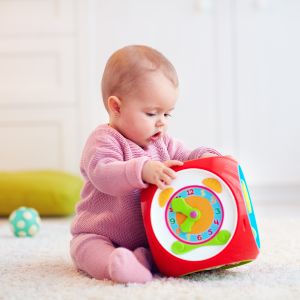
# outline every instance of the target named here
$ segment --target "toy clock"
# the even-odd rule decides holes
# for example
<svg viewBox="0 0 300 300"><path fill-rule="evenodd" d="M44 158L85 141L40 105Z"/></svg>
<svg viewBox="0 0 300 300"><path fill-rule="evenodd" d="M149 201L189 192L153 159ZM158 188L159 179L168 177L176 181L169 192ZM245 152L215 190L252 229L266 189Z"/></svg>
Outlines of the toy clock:
<svg viewBox="0 0 300 300"><path fill-rule="evenodd" d="M162 190L153 185L141 191L141 200L144 223L152 254L159 269L164 275L176 277L195 272L217 268L229 268L236 267L255 260L259 254L260 244L256 221L246 181L241 168L235 160L222 156L186 161L183 166L171 168L177 172L177 178L173 180L171 185Z"/></svg>

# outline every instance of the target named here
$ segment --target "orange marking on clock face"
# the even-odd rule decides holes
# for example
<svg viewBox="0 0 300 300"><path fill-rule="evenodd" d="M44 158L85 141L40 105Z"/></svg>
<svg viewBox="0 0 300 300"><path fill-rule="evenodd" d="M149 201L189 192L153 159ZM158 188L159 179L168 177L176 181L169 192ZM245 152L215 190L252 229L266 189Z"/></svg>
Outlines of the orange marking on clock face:
<svg viewBox="0 0 300 300"><path fill-rule="evenodd" d="M164 207L166 203L169 199L174 190L173 188L168 188L164 190L160 193L159 198L159 205L160 207Z"/></svg>
<svg viewBox="0 0 300 300"><path fill-rule="evenodd" d="M222 187L219 181L213 178L207 178L203 180L202 183L211 189L218 193L221 193L222 191Z"/></svg>

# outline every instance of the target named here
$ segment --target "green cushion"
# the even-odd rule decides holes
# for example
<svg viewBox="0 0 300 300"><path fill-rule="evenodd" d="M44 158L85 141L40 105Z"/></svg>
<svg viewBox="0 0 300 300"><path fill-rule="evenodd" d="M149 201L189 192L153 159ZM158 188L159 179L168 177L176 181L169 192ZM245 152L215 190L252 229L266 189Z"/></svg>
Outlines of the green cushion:
<svg viewBox="0 0 300 300"><path fill-rule="evenodd" d="M80 193L84 181L80 178L63 172L53 171L27 171L25 172L6 173L0 172L0 216L7 216L14 210L22 206L36 209L41 216L62 215L74 214L76 203L81 200Z"/></svg>

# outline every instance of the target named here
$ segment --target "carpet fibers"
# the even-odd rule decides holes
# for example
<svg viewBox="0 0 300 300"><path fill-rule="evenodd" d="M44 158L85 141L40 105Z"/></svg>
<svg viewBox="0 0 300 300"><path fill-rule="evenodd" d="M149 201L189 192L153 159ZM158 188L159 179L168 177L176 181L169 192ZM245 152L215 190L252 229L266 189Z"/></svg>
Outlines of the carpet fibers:
<svg viewBox="0 0 300 300"><path fill-rule="evenodd" d="M187 299L283 299L300 299L300 218L277 219L259 218L258 223L262 248L260 255L256 261L240 267L227 270L215 270L189 275L182 278L168 278L156 273L153 282L144 285L140 284L116 284L110 281L100 281L92 278L82 271L76 270L69 255L69 242L71 238L69 231L70 219L44 219L39 233L33 238L16 238L11 233L5 218L0 221L0 299L125 299L164 299L168 300Z"/></svg>

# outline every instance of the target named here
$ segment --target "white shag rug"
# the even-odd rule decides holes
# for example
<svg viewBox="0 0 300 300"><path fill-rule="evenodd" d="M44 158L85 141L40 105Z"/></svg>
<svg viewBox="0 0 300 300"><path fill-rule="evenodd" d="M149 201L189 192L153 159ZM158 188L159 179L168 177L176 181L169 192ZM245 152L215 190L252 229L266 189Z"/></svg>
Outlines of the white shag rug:
<svg viewBox="0 0 300 300"><path fill-rule="evenodd" d="M116 284L110 281L100 281L92 278L83 272L76 270L69 255L69 242L71 238L69 231L70 218L68 219L44 219L39 233L33 238L16 238L10 231L6 219L1 219L0 226L0 299L71 299L160 299L173 300L182 299L186 300L199 299L239 299L300 299L300 218L274 219L258 219L258 225L262 248L261 253L256 261L240 267L227 270L217 270L194 274L180 278L167 278L158 273L152 282L144 285L140 284Z"/></svg>

